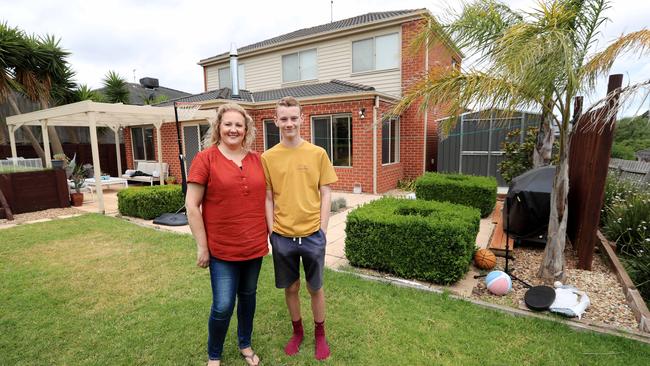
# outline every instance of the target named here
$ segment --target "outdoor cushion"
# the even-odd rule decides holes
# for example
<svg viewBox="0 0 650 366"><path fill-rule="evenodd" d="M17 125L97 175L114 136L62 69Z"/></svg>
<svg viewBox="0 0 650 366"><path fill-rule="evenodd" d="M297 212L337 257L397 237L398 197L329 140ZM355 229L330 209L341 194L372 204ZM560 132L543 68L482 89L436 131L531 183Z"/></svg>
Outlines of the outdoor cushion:
<svg viewBox="0 0 650 366"><path fill-rule="evenodd" d="M129 176L129 177L133 176L133 174L137 171L133 169L127 169L124 174L125 175Z"/></svg>

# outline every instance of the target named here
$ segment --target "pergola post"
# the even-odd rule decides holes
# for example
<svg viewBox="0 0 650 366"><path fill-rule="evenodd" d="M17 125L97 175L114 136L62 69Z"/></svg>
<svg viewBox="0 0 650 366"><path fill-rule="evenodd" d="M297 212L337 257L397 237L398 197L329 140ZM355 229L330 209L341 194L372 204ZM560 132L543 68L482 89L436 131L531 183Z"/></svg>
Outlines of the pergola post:
<svg viewBox="0 0 650 366"><path fill-rule="evenodd" d="M96 112L87 112L88 119L89 123L92 155L94 175L96 192L97 192L98 208L98 212L101 214L105 214L104 199L103 194L103 190L101 182L101 170L98 147L98 142L96 120Z"/></svg>
<svg viewBox="0 0 650 366"><path fill-rule="evenodd" d="M16 166L17 164L17 153L15 137L14 132L15 134L16 126L12 125L8 126L11 150L13 161L13 165Z"/></svg>
<svg viewBox="0 0 650 366"><path fill-rule="evenodd" d="M165 121L163 120L160 121L162 122L154 123L156 130L157 157L157 158L159 165L159 178L160 184L161 186L165 184L164 179L164 173L162 168L163 166L162 148L161 129L162 123Z"/></svg>
<svg viewBox="0 0 650 366"><path fill-rule="evenodd" d="M50 146L49 139L49 135L47 125L47 119L45 119L40 121L41 125L42 136L44 148L46 167L48 168L52 168L52 159Z"/></svg>
<svg viewBox="0 0 650 366"><path fill-rule="evenodd" d="M119 126L115 126L110 128L113 129L114 133L115 143L116 148L117 166L117 175L118 179L123 173L121 165L121 152L119 138Z"/></svg>

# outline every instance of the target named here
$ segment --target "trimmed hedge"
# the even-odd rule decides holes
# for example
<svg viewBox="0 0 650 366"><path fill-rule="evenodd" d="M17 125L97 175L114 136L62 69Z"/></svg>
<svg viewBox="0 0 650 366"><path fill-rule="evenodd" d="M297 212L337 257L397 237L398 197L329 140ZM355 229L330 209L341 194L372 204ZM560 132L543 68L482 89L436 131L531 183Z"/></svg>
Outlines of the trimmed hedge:
<svg viewBox="0 0 650 366"><path fill-rule="evenodd" d="M427 173L416 180L416 197L419 199L440 201L444 201L472 207L479 209L481 213L481 217L487 217L495 207L497 187L496 179L492 177L487 177L455 174Z"/></svg>
<svg viewBox="0 0 650 366"><path fill-rule="evenodd" d="M164 213L175 212L180 208L184 206L184 199L181 187L180 185L165 185L161 186L154 186L132 187L121 190L117 193L118 199L118 209L121 215L137 217L149 220L159 216Z"/></svg>
<svg viewBox="0 0 650 366"><path fill-rule="evenodd" d="M459 280L468 270L474 251L476 237L479 229L480 213L475 208L443 202L389 198L383 198L362 206L350 212L347 218L345 248L346 257L352 265L389 272L405 278L413 278L443 284L448 284Z"/></svg>

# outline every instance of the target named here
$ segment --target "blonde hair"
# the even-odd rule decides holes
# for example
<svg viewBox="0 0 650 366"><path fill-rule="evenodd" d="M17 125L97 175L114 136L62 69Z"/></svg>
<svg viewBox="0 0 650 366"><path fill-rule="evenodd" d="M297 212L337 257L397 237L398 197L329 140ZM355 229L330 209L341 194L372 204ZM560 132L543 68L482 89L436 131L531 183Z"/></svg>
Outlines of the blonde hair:
<svg viewBox="0 0 650 366"><path fill-rule="evenodd" d="M278 107L292 107L297 106L301 112L301 106L297 100L293 97L291 96L287 96L282 98L276 103L276 111Z"/></svg>
<svg viewBox="0 0 650 366"><path fill-rule="evenodd" d="M248 151L252 145L255 138L256 129L252 118L240 105L233 103L228 103L220 106L217 111L217 119L212 123L210 123L210 128L204 141L204 146L206 147L218 145L221 141L220 132L220 126L223 119L223 115L227 112L232 111L240 113L244 117L245 125L245 134L242 143L243 148Z"/></svg>

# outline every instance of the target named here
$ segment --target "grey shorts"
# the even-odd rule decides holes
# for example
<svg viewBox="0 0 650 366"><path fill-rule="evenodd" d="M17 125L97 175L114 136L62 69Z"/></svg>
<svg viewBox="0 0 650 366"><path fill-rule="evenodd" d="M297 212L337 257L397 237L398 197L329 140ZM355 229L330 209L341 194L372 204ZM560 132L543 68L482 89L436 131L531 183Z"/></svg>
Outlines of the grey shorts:
<svg viewBox="0 0 650 366"><path fill-rule="evenodd" d="M276 288L287 288L300 279L300 260L302 259L304 269L307 283L311 290L317 290L321 288L323 284L323 276L326 242L326 238L322 230L320 230L308 236L299 238L285 237L274 232L270 236L274 266Z"/></svg>

